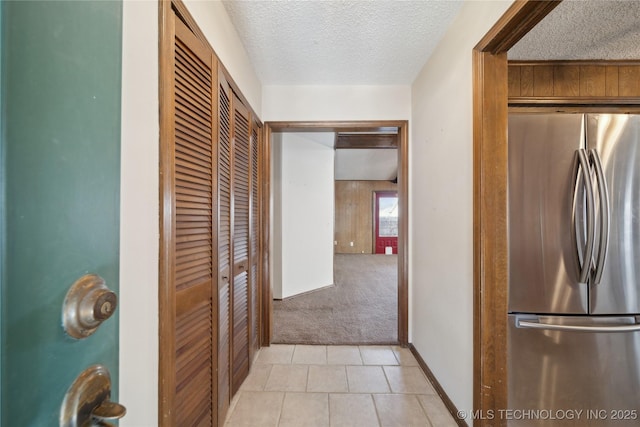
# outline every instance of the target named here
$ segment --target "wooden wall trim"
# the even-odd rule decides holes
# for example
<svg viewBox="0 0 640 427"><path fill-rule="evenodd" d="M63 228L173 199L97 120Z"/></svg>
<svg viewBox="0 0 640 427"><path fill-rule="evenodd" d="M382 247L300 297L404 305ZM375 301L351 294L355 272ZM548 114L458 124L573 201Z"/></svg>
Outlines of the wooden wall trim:
<svg viewBox="0 0 640 427"><path fill-rule="evenodd" d="M549 0L545 1L527 0L516 0L513 4L503 15L474 48L474 50L493 53L505 53L533 28L563 0Z"/></svg>
<svg viewBox="0 0 640 427"><path fill-rule="evenodd" d="M474 91L474 308L474 408L483 411L505 409L507 401L506 371L507 325L507 192L507 64L506 53L495 55L484 52L474 51L474 81L479 82ZM480 425L494 425L486 420L479 420ZM502 425L499 419L495 425Z"/></svg>
<svg viewBox="0 0 640 427"><path fill-rule="evenodd" d="M640 61L555 61L509 62L509 104L514 105L554 104L559 105L596 105L600 104L619 105L635 104L640 94Z"/></svg>
<svg viewBox="0 0 640 427"><path fill-rule="evenodd" d="M398 335L399 343L404 346L408 345L409 336L408 331L409 307L409 291L408 287L409 267L409 155L409 133L408 122L405 120L399 128L398 167L398 180L399 214L398 247L398 278L399 282L398 291Z"/></svg>
<svg viewBox="0 0 640 427"><path fill-rule="evenodd" d="M507 51L558 5L559 1L542 2L533 0L515 1L511 6L473 49L473 126L474 152L474 376L473 394L474 400L474 411L495 411L507 408L506 334L507 326L507 295L508 285L507 262L507 146L508 84ZM475 427L506 426L506 419L480 419L474 422Z"/></svg>
<svg viewBox="0 0 640 427"><path fill-rule="evenodd" d="M551 97L509 97L508 102L509 106L519 107L517 106L525 107L529 106L532 107L549 105L562 106L579 106L583 107L596 106L617 106L621 107L638 105L639 99L636 97L585 97L581 98Z"/></svg>
<svg viewBox="0 0 640 427"><path fill-rule="evenodd" d="M635 66L640 65L640 60L592 60L594 59L584 60L576 59L578 60L508 60L508 66L547 66L545 65L560 66L581 65L588 66Z"/></svg>
<svg viewBox="0 0 640 427"><path fill-rule="evenodd" d="M271 220L273 213L273 202L271 196L271 135L272 131L269 125L265 124L262 129L261 159L263 159L262 164L262 178L261 199L262 203L261 214L261 243L263 257L261 262L262 276L262 287L261 316L262 328L261 345L266 346L270 345L273 329L273 291L271 281L271 269L270 265L271 261Z"/></svg>
<svg viewBox="0 0 640 427"><path fill-rule="evenodd" d="M169 427L173 425L172 412L174 404L176 376L175 371L175 320L176 314L172 304L175 298L175 290L171 282L173 275L171 257L174 237L173 216L171 195L174 172L172 157L171 142L173 131L173 105L172 97L173 75L172 65L173 49L173 14L170 1L160 1L159 6L159 68L160 132L160 208L159 285L158 283L159 315L158 417L160 427Z"/></svg>
<svg viewBox="0 0 640 427"><path fill-rule="evenodd" d="M376 131L381 131L391 127L401 128L407 121L391 120L384 120L382 121L291 121L270 121L268 123L273 132L339 132Z"/></svg>
<svg viewBox="0 0 640 427"><path fill-rule="evenodd" d="M397 148L397 135L393 134L353 134L337 133L335 140L335 149L393 149Z"/></svg>
<svg viewBox="0 0 640 427"><path fill-rule="evenodd" d="M577 106L573 105L565 106L542 104L534 106L529 106L509 105L509 113L553 113L557 112L566 113L602 113L625 114L640 114L640 99L637 99L635 105L581 105Z"/></svg>
<svg viewBox="0 0 640 427"><path fill-rule="evenodd" d="M270 152L272 132L295 129L296 132L309 131L345 132L350 131L375 130L396 126L399 130L398 160L399 164L398 189L400 216L398 248L398 339L400 344L404 346L408 345L408 188L408 121L398 120L389 121L329 121L307 122L281 121L265 122L264 126L265 138L265 148ZM270 345L273 327L272 298L272 287L269 282L268 288L263 288L263 293L268 301L263 301L264 313L264 328L263 345ZM270 175L271 159L269 159L265 168L267 170L265 196L268 198L271 210ZM269 238L271 239L271 228L268 222Z"/></svg>
<svg viewBox="0 0 640 427"><path fill-rule="evenodd" d="M416 359L420 367L449 412L459 427L468 427L468 425L464 418L459 416L464 413L460 411L449 397L418 351L412 343L407 346ZM468 415L465 411L464 415Z"/></svg>

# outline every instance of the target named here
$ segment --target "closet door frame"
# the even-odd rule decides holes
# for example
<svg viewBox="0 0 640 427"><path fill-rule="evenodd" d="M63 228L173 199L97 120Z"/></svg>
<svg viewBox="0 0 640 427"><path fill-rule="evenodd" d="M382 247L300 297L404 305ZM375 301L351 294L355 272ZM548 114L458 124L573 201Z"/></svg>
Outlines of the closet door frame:
<svg viewBox="0 0 640 427"><path fill-rule="evenodd" d="M158 424L163 427L178 425L180 420L175 420L176 364L176 296L173 279L175 275L175 201L172 189L175 173L172 147L174 131L173 69L174 39L173 16L182 21L193 34L211 53L213 58L212 69L217 71L215 82L218 74L224 75L232 91L239 100L249 110L250 130L254 126L263 127L261 122L235 82L217 56L215 52L181 0L160 0L159 5L159 45L160 163L159 212L160 218L159 279L158 289L159 307L159 355L158 378ZM217 182L217 164L213 176L213 231L212 235L213 257L213 289L217 291L218 281L218 262L217 219L218 205ZM268 259L268 247L263 244L265 240L263 224L268 204L263 199L263 182L259 182L259 232L257 236L249 236L259 241L257 258ZM212 414L219 419L213 421L214 425L223 425L225 414L220 412L218 406L218 380L217 369L213 369ZM212 359L216 368L218 363L218 334L217 309L218 299L217 292L213 292L214 315L212 336L213 344ZM263 328L260 313L256 313L259 333L257 343L258 348L262 346ZM218 133L216 120L212 122L213 143L217 144ZM218 85L214 84L212 96L217 117L217 96ZM264 140L259 137L259 156L267 152L262 145ZM260 270L258 278L268 277ZM212 151L217 160L217 145ZM258 164L264 163L264 158L260 156ZM259 298L258 307L263 306L263 301ZM261 172L259 180L263 177Z"/></svg>

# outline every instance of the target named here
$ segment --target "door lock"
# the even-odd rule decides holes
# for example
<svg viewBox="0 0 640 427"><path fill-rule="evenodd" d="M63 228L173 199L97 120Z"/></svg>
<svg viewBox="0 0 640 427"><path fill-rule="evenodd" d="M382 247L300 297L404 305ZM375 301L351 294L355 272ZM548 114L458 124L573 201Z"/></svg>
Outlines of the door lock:
<svg viewBox="0 0 640 427"><path fill-rule="evenodd" d="M81 427L100 426L105 427L112 425L106 421L122 418L126 413L126 408L120 404L110 401L111 389L111 381L108 369L102 365L92 365L79 375L66 393L61 407L59 423L60 427Z"/></svg>
<svg viewBox="0 0 640 427"><path fill-rule="evenodd" d="M65 332L72 337L78 339L86 338L95 332L102 322L106 320L112 316L117 306L117 297L115 293L107 288L104 279L97 275L93 274L87 274L76 281L69 290L65 298L63 309L63 324Z"/></svg>

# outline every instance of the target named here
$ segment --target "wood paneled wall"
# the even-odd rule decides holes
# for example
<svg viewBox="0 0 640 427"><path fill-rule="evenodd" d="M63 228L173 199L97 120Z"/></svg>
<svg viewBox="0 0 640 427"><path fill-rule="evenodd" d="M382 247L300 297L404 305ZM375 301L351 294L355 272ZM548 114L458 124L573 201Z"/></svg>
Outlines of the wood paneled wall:
<svg viewBox="0 0 640 427"><path fill-rule="evenodd" d="M640 96L640 61L560 61L522 62L510 61L508 69L508 94L510 102L534 98L563 98L569 100L573 99L608 98L616 99Z"/></svg>
<svg viewBox="0 0 640 427"><path fill-rule="evenodd" d="M399 185L386 181L335 181L335 235L334 239L337 243L334 247L335 253L362 253L369 254L373 253L373 191L397 191ZM354 247L350 246L350 242L354 242Z"/></svg>

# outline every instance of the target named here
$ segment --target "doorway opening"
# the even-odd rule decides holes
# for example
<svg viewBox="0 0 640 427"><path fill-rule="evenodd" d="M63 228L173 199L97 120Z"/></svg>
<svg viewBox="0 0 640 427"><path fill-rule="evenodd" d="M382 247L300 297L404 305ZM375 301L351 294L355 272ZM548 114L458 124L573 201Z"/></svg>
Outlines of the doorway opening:
<svg viewBox="0 0 640 427"><path fill-rule="evenodd" d="M269 239L272 256L269 263L270 279L263 289L265 297L264 324L268 326L264 343L288 342L322 344L407 344L408 314L406 245L407 241L407 147L408 121L380 121L376 122L266 122L265 127L266 150L272 154L269 163L271 177L268 191L275 206L271 209L269 223ZM304 259L304 253L312 244L299 243L296 257L304 260L298 263L285 259L292 249L278 250L279 245L287 245L288 237L283 237L277 227L299 220L287 219L288 207L283 215L280 186L290 178L275 175L273 169L279 170L284 162L277 146L282 144L282 135L297 134L303 139L322 133L332 133L333 146L329 149L333 159L333 153L355 147L344 146L343 134L359 135L357 144L362 144L362 134L376 135L388 133L393 129L395 145L392 154L395 163L393 176L385 180L393 188L376 189L369 187L365 208L370 219L366 226L366 249L357 247L358 239L339 236L339 213L340 197L345 197L353 202L353 197L342 195L342 188L346 182L353 187L366 180L339 180L337 173L340 167L338 157L330 168L336 173L331 181L330 208L331 222L328 235L331 246L329 251L332 276L327 283L321 284L310 295L303 292L291 295L281 291L287 279L281 267L294 268L310 259ZM355 273L350 269L353 263L342 258L364 255L375 256L375 191L394 189L397 195L396 243L385 263L393 276L391 290L394 295L389 299L394 317L391 323L391 338L379 339L368 339L358 338L346 340L322 325L321 318L338 317L338 305L350 298L338 295L335 288L349 276L358 277L361 273ZM294 325L298 323L291 313L282 314L279 310L283 302L289 305L305 305L304 299L312 299L321 293L334 295L327 297L322 309L310 308L304 318L310 322L308 330L312 332L326 332L323 338L308 336L283 339L278 329L279 324ZM352 322L348 317L337 322L339 328L346 329ZM337 247L360 249L354 254L341 254ZM359 293L372 296L377 292L372 287ZM375 323L369 322L361 328L376 329ZM288 157L286 163L290 168L293 163ZM321 159L324 154L318 153L316 159ZM369 269L373 270L376 263L371 263ZM374 148L380 152L381 145ZM302 186L301 181L296 181L297 185ZM285 202L284 206L291 206Z"/></svg>

